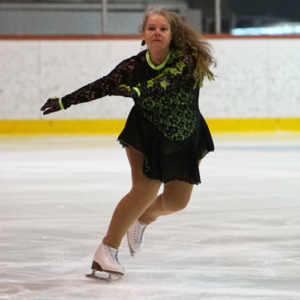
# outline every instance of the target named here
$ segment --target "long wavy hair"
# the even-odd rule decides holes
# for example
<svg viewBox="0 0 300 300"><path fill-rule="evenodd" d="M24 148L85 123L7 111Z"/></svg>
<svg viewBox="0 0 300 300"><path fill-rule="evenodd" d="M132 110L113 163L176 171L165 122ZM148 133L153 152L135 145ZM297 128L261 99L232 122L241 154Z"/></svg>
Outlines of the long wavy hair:
<svg viewBox="0 0 300 300"><path fill-rule="evenodd" d="M172 12L168 11L163 8L159 6L155 6L147 9L144 17L141 31L144 33L147 22L149 16L153 14L159 14L164 16L170 24L172 37L170 47L184 51L185 50L191 50L195 52L196 66L194 71L194 75L200 87L202 87L205 76L210 80L214 80L214 74L210 71L209 67L212 65L216 66L216 61L212 55L212 48L210 44L205 39L180 17L176 14Z"/></svg>

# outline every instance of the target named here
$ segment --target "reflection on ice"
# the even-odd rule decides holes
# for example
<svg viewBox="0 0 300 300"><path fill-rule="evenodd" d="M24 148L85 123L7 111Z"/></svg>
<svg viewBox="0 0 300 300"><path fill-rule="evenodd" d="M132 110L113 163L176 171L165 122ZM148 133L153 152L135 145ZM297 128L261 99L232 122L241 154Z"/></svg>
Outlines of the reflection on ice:
<svg viewBox="0 0 300 300"><path fill-rule="evenodd" d="M115 141L115 137L0 137L0 299L95 299L124 300L197 299L232 300L243 299L300 300L300 221L299 217L300 205L300 136L295 134L291 135L216 136L216 152L208 155L201 164L202 184L195 187L192 199L188 207L182 212L162 218L147 228L145 249L132 259L125 239L122 244L118 258L127 271L123 279L117 282L108 282L88 279L84 275L89 273L94 253L106 231L114 208L123 195L130 189L130 173L124 150Z"/></svg>

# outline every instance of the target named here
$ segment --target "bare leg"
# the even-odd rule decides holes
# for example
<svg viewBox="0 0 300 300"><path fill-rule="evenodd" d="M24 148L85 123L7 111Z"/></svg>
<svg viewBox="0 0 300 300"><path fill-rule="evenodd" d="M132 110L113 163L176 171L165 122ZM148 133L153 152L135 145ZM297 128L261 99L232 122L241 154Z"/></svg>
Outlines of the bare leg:
<svg viewBox="0 0 300 300"><path fill-rule="evenodd" d="M127 147L126 151L131 168L132 174L132 190L120 201L115 210L107 233L103 240L104 244L113 248L118 249L123 238L130 227L141 215L154 200L157 196L158 191L161 185L161 182L156 180L151 180L147 178L142 174L144 158L143 155L138 152L131 147Z"/></svg>
<svg viewBox="0 0 300 300"><path fill-rule="evenodd" d="M189 202L193 189L193 185L185 182L177 181L173 181L164 185L164 189L163 193L159 195L151 205L146 209L144 213L140 216L139 221L142 224L149 224L155 221L159 216L168 215L178 211L182 210L186 207ZM201 161L200 160L198 164L199 166Z"/></svg>

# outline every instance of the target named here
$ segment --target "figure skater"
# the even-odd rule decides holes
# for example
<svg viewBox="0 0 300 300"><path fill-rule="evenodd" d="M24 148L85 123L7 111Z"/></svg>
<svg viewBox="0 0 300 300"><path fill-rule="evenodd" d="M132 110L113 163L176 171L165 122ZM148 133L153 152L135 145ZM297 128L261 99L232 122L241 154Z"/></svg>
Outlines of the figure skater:
<svg viewBox="0 0 300 300"><path fill-rule="evenodd" d="M142 44L149 48L123 61L109 74L59 99L50 97L41 109L44 115L58 111L67 109L71 106L90 101L109 95L129 97L134 100L134 105L130 112L124 129L118 137L119 143L125 148L131 169L132 187L130 191L118 204L114 212L106 235L95 253L92 265L93 274L97 271L124 276L124 269L118 260L118 249L122 240L126 233L130 251L132 256L139 252L143 245L145 228L159 217L179 211L185 208L189 202L194 184L200 184L199 163L207 153L214 150L214 146L209 129L199 110L198 102L199 90L202 86L205 76L210 80L214 80L214 76L209 67L216 64L211 52L211 45L177 15L164 9L155 7L148 10L144 17L142 28ZM158 196L158 191L163 183L163 193Z"/></svg>

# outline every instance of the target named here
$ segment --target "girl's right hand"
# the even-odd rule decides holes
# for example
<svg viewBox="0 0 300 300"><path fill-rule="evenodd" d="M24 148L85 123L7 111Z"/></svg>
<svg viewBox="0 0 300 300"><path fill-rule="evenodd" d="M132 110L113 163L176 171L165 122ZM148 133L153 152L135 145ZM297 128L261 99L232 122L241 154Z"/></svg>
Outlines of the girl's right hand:
<svg viewBox="0 0 300 300"><path fill-rule="evenodd" d="M61 108L59 104L59 99L57 98L49 98L46 103L42 106L41 111L43 111L43 115L49 114L57 111L61 110Z"/></svg>

